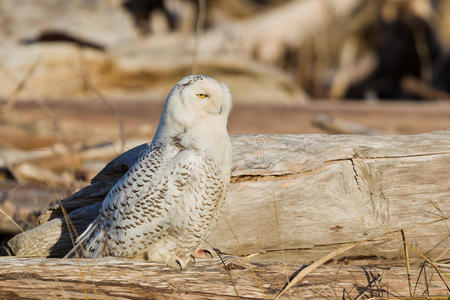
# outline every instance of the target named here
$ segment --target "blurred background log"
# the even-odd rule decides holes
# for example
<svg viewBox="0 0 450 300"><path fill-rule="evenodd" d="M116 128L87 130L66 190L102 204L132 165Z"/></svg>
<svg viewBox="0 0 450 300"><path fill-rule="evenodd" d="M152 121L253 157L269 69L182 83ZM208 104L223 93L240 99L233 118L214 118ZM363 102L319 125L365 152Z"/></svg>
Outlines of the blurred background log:
<svg viewBox="0 0 450 300"><path fill-rule="evenodd" d="M217 248L226 253L237 255L258 254L258 258L271 259L279 261L308 263L322 256L336 245L369 239L362 247L353 250L338 260L347 262L370 261L373 265L380 259L394 263L402 260L402 249L397 230L403 229L409 240L417 250L441 261L449 261L447 223L449 214L447 202L450 196L447 179L450 175L450 130L444 130L426 134L405 136L307 135L239 135L233 137L233 153L234 163L231 187L222 217L208 239L208 246ZM72 244L61 209L62 204L79 234L98 213L98 206L112 186L127 170L146 146L141 145L123 154L111 162L92 180L92 184L69 197L53 204L39 219L42 225L11 239L8 244L14 254L20 256L61 256L70 249ZM409 256L417 262L420 257L416 251Z"/></svg>
<svg viewBox="0 0 450 300"><path fill-rule="evenodd" d="M331 133L340 134L353 134L372 135L381 134L375 130L366 127L346 120L335 118L329 115L323 114L319 114L313 119L313 124Z"/></svg>
<svg viewBox="0 0 450 300"><path fill-rule="evenodd" d="M108 99L119 99L123 97L142 99L157 99L165 97L167 91L179 78L192 72L194 51L196 72L207 73L229 84L238 103L304 103L309 99L325 98L338 99L427 99L431 95L414 92L402 85L404 78L411 77L438 91L450 93L450 66L448 18L450 8L446 0L374 1L350 0L332 0L324 2L312 0L268 1L246 0L221 1L205 0L206 5L202 10L206 20L198 33L195 28L199 8L195 0L160 0L156 1L134 0L97 0L86 3L79 1L63 4L56 0L21 1L17 6L14 0L4 0L2 4L0 34L0 98L36 99L87 98L92 95L92 89L101 90ZM21 93L14 93L18 84L34 65L36 71L24 83Z"/></svg>
<svg viewBox="0 0 450 300"><path fill-rule="evenodd" d="M180 272L173 271L161 264L113 258L80 261L55 259L0 257L0 297L18 299L41 298L89 298L102 299L121 298L186 299L272 299L282 288L291 274L298 270L300 266L251 260L251 267L244 261L236 264L225 257L226 263L230 270L227 271L217 258L213 263L209 260L199 260L187 270ZM348 299L376 297L382 299L410 296L405 267L378 268L374 267L339 266L321 266L279 299L296 299L341 298ZM419 267L411 268L411 278L413 295L423 297L441 295L444 300L448 291L440 277L436 275L434 269L427 265L424 270ZM446 273L450 272L449 266L441 266Z"/></svg>

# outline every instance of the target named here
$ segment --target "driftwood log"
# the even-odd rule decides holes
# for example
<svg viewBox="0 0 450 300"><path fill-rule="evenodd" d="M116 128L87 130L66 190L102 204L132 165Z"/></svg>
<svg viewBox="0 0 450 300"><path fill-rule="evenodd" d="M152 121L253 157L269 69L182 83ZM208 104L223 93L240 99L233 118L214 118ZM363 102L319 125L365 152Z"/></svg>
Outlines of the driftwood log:
<svg viewBox="0 0 450 300"><path fill-rule="evenodd" d="M403 263L403 249L399 231L403 229L409 249L411 263L423 262L419 255L425 255L438 263L450 260L448 223L450 212L450 129L425 134L404 136L312 135L239 135L232 137L234 162L231 188L228 195L222 217L208 239L209 247L219 248L222 252L237 255L259 255L257 259L267 259L295 263L309 263L332 251L336 246L357 241L366 241L361 245L337 258L337 262L349 262L356 263L368 260L372 263ZM108 191L133 163L145 145L141 145L126 152L111 162L93 179L91 184L73 195L52 205L40 218L42 225L12 238L8 243L10 250L17 256L61 257L72 247L72 241L62 212L62 206L79 235L96 216L100 203Z"/></svg>
<svg viewBox="0 0 450 300"><path fill-rule="evenodd" d="M173 271L163 264L112 258L79 261L74 260L3 257L0 261L0 298L13 299L173 299L272 299L283 287L290 275L300 268L298 266L256 261L251 261L250 266L246 263L225 259L228 271L220 261L202 260L183 272ZM312 273L304 280L287 291L280 299L391 299L410 295L405 267L384 268L348 266L344 267L332 266L322 266ZM431 299L443 299L449 292L444 283L431 266L426 265L424 270L420 267L411 268L411 294L417 296L442 295ZM441 268L446 272L450 272L449 266Z"/></svg>

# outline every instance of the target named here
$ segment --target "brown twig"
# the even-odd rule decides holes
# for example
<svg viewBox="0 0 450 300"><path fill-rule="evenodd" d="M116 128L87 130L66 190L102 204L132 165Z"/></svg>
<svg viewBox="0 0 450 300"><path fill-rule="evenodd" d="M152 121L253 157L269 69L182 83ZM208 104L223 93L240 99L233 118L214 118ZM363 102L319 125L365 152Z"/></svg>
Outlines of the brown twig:
<svg viewBox="0 0 450 300"><path fill-rule="evenodd" d="M300 280L325 263L331 259L361 244L363 242L358 242L356 243L351 243L350 245L346 245L340 248L339 248L323 257L313 263L307 267L302 269L295 277L291 279L291 281L287 283L274 299L275 300L277 299L293 286Z"/></svg>

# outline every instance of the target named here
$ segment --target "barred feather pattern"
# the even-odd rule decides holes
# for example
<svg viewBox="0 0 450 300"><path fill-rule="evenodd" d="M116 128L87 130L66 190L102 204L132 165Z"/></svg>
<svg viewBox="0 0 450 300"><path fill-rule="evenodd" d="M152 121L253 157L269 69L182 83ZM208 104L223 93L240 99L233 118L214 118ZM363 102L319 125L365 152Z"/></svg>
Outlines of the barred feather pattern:
<svg viewBox="0 0 450 300"><path fill-rule="evenodd" d="M111 190L103 202L99 216L79 239L77 245L67 257L78 255L91 258L105 256L132 257L144 254L151 260L165 262L172 266L184 265L188 263L190 256L207 236L210 226L215 222L217 214L222 205L229 182L221 178L229 178L229 174L221 174L228 172L215 165L213 160L193 150L182 149L169 145L156 145L143 154L132 168L127 173Z"/></svg>

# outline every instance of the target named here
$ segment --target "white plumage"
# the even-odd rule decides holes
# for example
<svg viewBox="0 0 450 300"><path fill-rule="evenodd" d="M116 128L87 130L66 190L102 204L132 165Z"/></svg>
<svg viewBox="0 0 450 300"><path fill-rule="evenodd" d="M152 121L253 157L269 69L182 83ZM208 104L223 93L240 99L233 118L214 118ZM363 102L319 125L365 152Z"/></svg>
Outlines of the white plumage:
<svg viewBox="0 0 450 300"><path fill-rule="evenodd" d="M78 239L75 246L65 257L73 257L77 255L91 258L105 256L132 257L143 255L150 260L164 262L174 268L184 268L207 235L210 227L216 220L229 185L231 162L231 146L226 127L228 115L232 105L231 95L226 85L204 75L192 75L184 78L175 85L166 100L162 116L156 133L148 148L129 171L115 184L102 203L99 215Z"/></svg>

